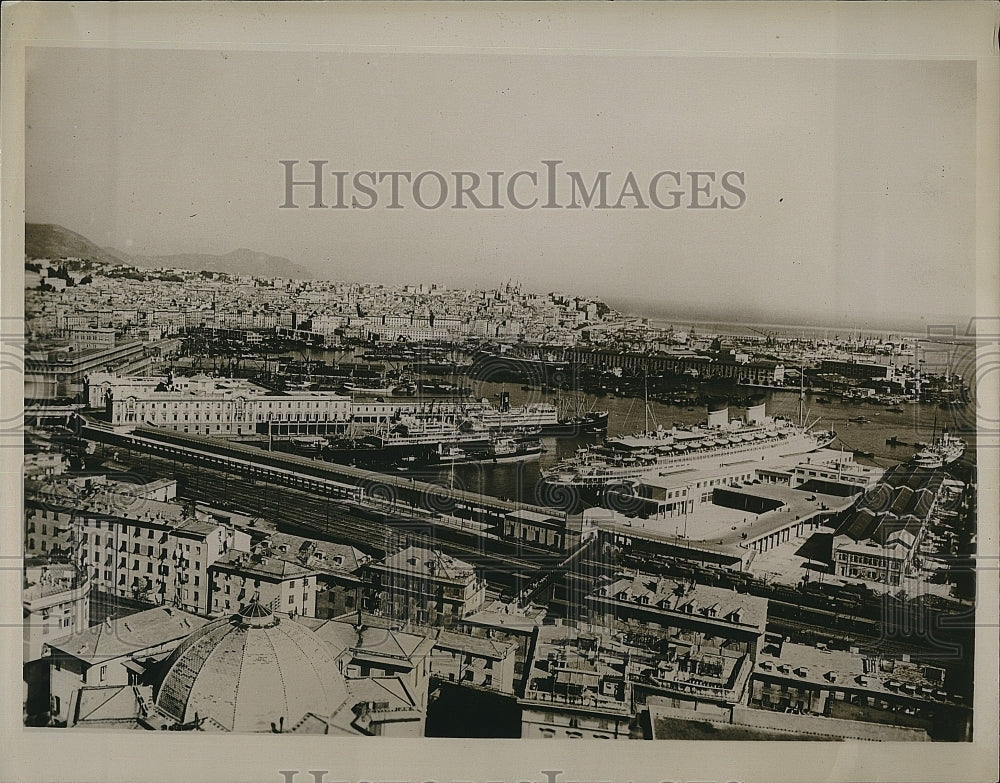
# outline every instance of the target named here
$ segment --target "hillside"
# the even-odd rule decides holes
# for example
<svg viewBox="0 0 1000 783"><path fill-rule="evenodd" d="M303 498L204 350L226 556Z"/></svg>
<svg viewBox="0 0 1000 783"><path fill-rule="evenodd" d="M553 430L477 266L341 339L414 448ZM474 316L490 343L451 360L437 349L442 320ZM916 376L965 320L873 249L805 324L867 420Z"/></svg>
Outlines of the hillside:
<svg viewBox="0 0 1000 783"><path fill-rule="evenodd" d="M130 258L132 264L141 268L180 268L198 271L213 271L236 275L247 275L266 278L277 277L292 279L309 279L313 276L308 270L284 257L274 256L244 248L222 255L198 254L184 254L160 256L134 256Z"/></svg>
<svg viewBox="0 0 1000 783"><path fill-rule="evenodd" d="M183 254L160 256L133 256L121 251L100 247L86 237L56 224L25 223L25 255L30 258L46 258L77 257L109 263L121 263L143 268L180 268L198 271L211 271L237 275L247 275L270 278L308 279L313 276L308 270L284 257L274 256L244 248L222 255L200 254Z"/></svg>
<svg viewBox="0 0 1000 783"><path fill-rule="evenodd" d="M100 247L87 238L56 224L45 224L25 223L25 255L30 258L45 258L76 257L109 263L128 263L127 257L123 254Z"/></svg>

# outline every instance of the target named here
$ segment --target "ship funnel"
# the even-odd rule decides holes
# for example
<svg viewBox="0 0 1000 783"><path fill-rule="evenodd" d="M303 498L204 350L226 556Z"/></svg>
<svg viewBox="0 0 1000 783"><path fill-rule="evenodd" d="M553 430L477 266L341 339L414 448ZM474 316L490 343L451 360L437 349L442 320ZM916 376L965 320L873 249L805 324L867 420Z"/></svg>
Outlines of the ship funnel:
<svg viewBox="0 0 1000 783"><path fill-rule="evenodd" d="M713 427L723 427L728 425L729 421L728 399L724 398L712 398L708 404L708 426Z"/></svg>
<svg viewBox="0 0 1000 783"><path fill-rule="evenodd" d="M748 402L746 409L746 422L749 424L759 424L765 422L765 397L758 395L754 395Z"/></svg>

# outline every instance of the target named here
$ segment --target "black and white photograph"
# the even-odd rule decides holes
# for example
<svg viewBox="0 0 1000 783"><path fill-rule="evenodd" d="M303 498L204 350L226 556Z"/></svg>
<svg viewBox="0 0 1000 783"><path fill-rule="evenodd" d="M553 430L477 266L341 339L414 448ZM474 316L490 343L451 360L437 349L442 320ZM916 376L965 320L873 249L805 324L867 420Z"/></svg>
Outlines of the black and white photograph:
<svg viewBox="0 0 1000 783"><path fill-rule="evenodd" d="M4 33L2 402L5 727L15 752L0 765L1 780L501 781L996 780L999 377L997 6L989 3L698 3L283 3L13 4Z"/></svg>

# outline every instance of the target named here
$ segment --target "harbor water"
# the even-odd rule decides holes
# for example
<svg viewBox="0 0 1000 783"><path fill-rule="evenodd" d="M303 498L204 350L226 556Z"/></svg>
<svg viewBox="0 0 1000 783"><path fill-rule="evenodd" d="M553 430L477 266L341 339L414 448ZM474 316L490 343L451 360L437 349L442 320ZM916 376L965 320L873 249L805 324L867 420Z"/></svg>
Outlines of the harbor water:
<svg viewBox="0 0 1000 783"><path fill-rule="evenodd" d="M837 439L828 447L852 454L858 462L885 468L909 460L918 449L917 444L930 442L945 429L967 441L967 460L976 452L975 354L971 346L921 341L921 356L927 356L937 369L937 353L947 357L948 366L963 376L970 385L970 400L964 407L901 403L896 412L883 405L860 402L847 403L827 393L806 394L803 407L805 422L817 429L836 431ZM545 450L537 460L508 463L474 463L408 472L415 478L486 495L541 505L559 505L560 498L550 496L552 488L541 483L542 471L573 455L581 447L600 442L604 435L584 434L572 437L541 437ZM512 407L534 402L557 403L563 416L593 410L609 410L608 435L628 434L662 426L701 424L706 418L705 407L666 404L629 397L575 395L571 393L544 393L536 389L525 389L516 384L471 380L463 376L447 380L473 388L471 399L486 399L496 405L502 392L509 393ZM764 395L768 414L798 421L800 393L797 389L751 389L741 386L736 392L743 397L753 391ZM359 360L355 352L313 350L310 356L332 362ZM730 418L742 416L742 408L731 403ZM865 422L850 421L863 416Z"/></svg>

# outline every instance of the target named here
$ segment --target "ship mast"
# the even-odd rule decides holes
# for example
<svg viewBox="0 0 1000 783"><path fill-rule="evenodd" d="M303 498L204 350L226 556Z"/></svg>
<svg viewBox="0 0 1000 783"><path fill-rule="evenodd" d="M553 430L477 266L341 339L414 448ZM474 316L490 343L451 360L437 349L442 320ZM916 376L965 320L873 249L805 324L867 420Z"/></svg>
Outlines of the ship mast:
<svg viewBox="0 0 1000 783"><path fill-rule="evenodd" d="M803 426L804 406L805 397L804 384L804 368L801 364L799 369L800 379L800 385L799 406L798 410L799 418L798 424L800 428Z"/></svg>
<svg viewBox="0 0 1000 783"><path fill-rule="evenodd" d="M648 378L644 370L644 425L644 432L649 433L649 414L648 391Z"/></svg>

